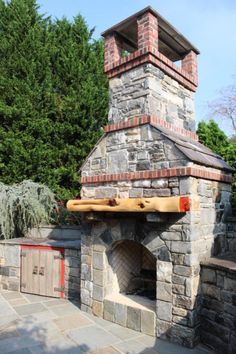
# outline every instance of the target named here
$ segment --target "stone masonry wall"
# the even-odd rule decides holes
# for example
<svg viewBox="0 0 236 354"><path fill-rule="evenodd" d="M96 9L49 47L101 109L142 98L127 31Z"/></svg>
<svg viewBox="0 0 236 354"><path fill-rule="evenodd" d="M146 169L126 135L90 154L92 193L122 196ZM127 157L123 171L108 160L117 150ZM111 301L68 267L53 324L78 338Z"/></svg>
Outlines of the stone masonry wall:
<svg viewBox="0 0 236 354"><path fill-rule="evenodd" d="M201 275L203 300L201 312L201 341L205 344L213 349L216 353L227 354L236 354L236 271L231 270L213 265L202 265Z"/></svg>
<svg viewBox="0 0 236 354"><path fill-rule="evenodd" d="M6 290L19 291L20 289L20 246L18 245L10 245L0 244L0 288Z"/></svg>
<svg viewBox="0 0 236 354"><path fill-rule="evenodd" d="M178 127L193 131L195 130L193 93L180 84L158 68L151 64L145 64L124 73L118 78L110 79L109 84L110 99L108 120L111 122L117 122L135 116L142 114L148 114L155 115Z"/></svg>
<svg viewBox="0 0 236 354"><path fill-rule="evenodd" d="M80 300L80 284L81 280L80 276L81 272L81 250L79 249L65 249L65 298L74 299L78 301Z"/></svg>

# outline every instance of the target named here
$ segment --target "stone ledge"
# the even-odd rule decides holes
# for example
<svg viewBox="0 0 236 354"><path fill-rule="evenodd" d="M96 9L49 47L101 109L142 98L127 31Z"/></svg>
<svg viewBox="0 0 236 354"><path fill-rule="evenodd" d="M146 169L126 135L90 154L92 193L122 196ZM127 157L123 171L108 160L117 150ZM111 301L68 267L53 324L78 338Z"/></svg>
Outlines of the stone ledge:
<svg viewBox="0 0 236 354"><path fill-rule="evenodd" d="M219 257L213 257L203 262L201 262L201 265L208 268L222 270L227 272L236 274L236 253L228 253Z"/></svg>
<svg viewBox="0 0 236 354"><path fill-rule="evenodd" d="M158 117L150 115L141 115L143 116L132 117L125 121L124 120L120 120L119 122L113 124L109 124L104 127L104 130L106 133L119 130L131 128L146 124L150 124L158 127L159 126L166 128L170 130L175 133L182 135L188 138L193 140L198 141L198 137L197 134L191 131L176 126Z"/></svg>
<svg viewBox="0 0 236 354"><path fill-rule="evenodd" d="M218 181L228 183L232 183L234 179L231 175L226 174L218 172L209 171L204 168L188 167L178 167L174 168L155 170L148 170L132 172L124 172L116 174L97 175L91 176L82 176L80 182L83 184L92 184L102 182L107 182L127 180L137 180L158 178L169 177L183 177L190 176L210 180Z"/></svg>
<svg viewBox="0 0 236 354"><path fill-rule="evenodd" d="M135 67L148 62L160 68L167 74L178 81L178 82L191 91L195 92L198 84L196 78L188 74L185 70L178 68L175 64L162 54L156 51L151 45L147 47L130 54L126 57L121 59L115 63L105 66L105 73L111 78L116 76Z"/></svg>

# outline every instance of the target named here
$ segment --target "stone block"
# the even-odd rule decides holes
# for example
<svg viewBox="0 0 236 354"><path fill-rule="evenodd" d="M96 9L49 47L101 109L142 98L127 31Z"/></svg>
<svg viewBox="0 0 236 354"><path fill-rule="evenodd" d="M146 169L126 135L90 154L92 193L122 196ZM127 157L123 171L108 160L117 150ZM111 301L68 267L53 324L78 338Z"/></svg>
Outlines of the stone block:
<svg viewBox="0 0 236 354"><path fill-rule="evenodd" d="M173 322L178 324L180 325L187 326L188 324L188 319L186 317L176 316L177 315L173 316Z"/></svg>
<svg viewBox="0 0 236 354"><path fill-rule="evenodd" d="M111 198L117 198L118 193L118 189L117 188L107 187L97 187L95 190L95 197L96 199Z"/></svg>
<svg viewBox="0 0 236 354"><path fill-rule="evenodd" d="M186 281L185 286L186 290L185 295L189 297L196 296L200 291L200 285L201 287L200 281L200 277L198 276L196 277L187 278Z"/></svg>
<svg viewBox="0 0 236 354"><path fill-rule="evenodd" d="M179 183L179 187L180 195L187 195L191 193L191 179L189 178L185 178L181 177Z"/></svg>
<svg viewBox="0 0 236 354"><path fill-rule="evenodd" d="M203 331L205 331L205 330L215 336L220 338L223 342L227 343L229 342L230 330L219 324L210 320L203 318L202 317L201 323Z"/></svg>
<svg viewBox="0 0 236 354"><path fill-rule="evenodd" d="M196 345L199 340L198 335L197 337L196 329L185 327L184 326L179 324L174 324L176 325L172 326L169 334L171 341L187 347L192 348Z"/></svg>
<svg viewBox="0 0 236 354"><path fill-rule="evenodd" d="M195 307L195 303L196 299L195 298L191 298L181 295L174 295L173 298L173 302L174 306L179 307L180 307L187 310L191 310Z"/></svg>
<svg viewBox="0 0 236 354"><path fill-rule="evenodd" d="M104 300L104 319L109 321L114 322L115 318L115 303L111 301L107 300Z"/></svg>
<svg viewBox="0 0 236 354"><path fill-rule="evenodd" d="M171 196L171 190L167 188L165 189L144 189L143 192L143 197L149 198L154 197L167 197Z"/></svg>
<svg viewBox="0 0 236 354"><path fill-rule="evenodd" d="M105 265L105 256L104 252L93 252L93 268L99 270L103 270Z"/></svg>
<svg viewBox="0 0 236 354"><path fill-rule="evenodd" d="M191 252L191 248L192 246L190 242L176 241L172 241L171 244L171 248L170 250L175 253L180 253L184 254L189 253Z"/></svg>
<svg viewBox="0 0 236 354"><path fill-rule="evenodd" d="M104 288L96 285L94 283L93 288L93 299L99 301L103 301L104 299Z"/></svg>
<svg viewBox="0 0 236 354"><path fill-rule="evenodd" d="M135 308L128 306L127 309L127 327L134 330L139 331L141 331L141 309Z"/></svg>
<svg viewBox="0 0 236 354"><path fill-rule="evenodd" d="M141 310L141 332L143 333L151 336L155 336L156 328L156 316L154 312L145 310Z"/></svg>
<svg viewBox="0 0 236 354"><path fill-rule="evenodd" d="M211 284L202 284L202 291L204 296L209 296L207 297L213 298L220 301L221 299L221 292L219 288L218 287Z"/></svg>
<svg viewBox="0 0 236 354"><path fill-rule="evenodd" d="M167 302L171 302L172 300L172 285L170 284L158 281L157 282L156 287L157 285L156 292L156 296L158 300L162 300Z"/></svg>
<svg viewBox="0 0 236 354"><path fill-rule="evenodd" d="M94 269L93 272L93 280L94 284L102 287L103 285L104 287L105 279L105 275L104 271Z"/></svg>
<svg viewBox="0 0 236 354"><path fill-rule="evenodd" d="M178 294L185 295L185 287L184 285L174 284L172 286L172 290L174 294Z"/></svg>
<svg viewBox="0 0 236 354"><path fill-rule="evenodd" d="M16 245L2 245L0 252L0 257L4 259L4 266L7 267L14 267L19 268L20 266L20 246Z"/></svg>
<svg viewBox="0 0 236 354"><path fill-rule="evenodd" d="M192 267L190 267L179 265L174 265L173 270L173 271L176 275L185 276L183 277L188 277L192 275L193 274L193 270Z"/></svg>
<svg viewBox="0 0 236 354"><path fill-rule="evenodd" d="M173 264L178 265L183 265L184 263L185 255L183 254L176 253L172 253L172 260Z"/></svg>
<svg viewBox="0 0 236 354"><path fill-rule="evenodd" d="M88 306L91 306L92 302L92 300L90 296L90 292L87 290L83 288L82 287L80 292L81 298L81 303Z"/></svg>
<svg viewBox="0 0 236 354"><path fill-rule="evenodd" d="M168 179L158 179L156 180L152 180L151 184L152 186L152 188L159 189L164 189L168 188Z"/></svg>
<svg viewBox="0 0 236 354"><path fill-rule="evenodd" d="M139 198L143 197L143 188L133 188L129 190L129 197L132 198Z"/></svg>
<svg viewBox="0 0 236 354"><path fill-rule="evenodd" d="M185 309L180 308L178 307L174 307L173 305L172 310L172 314L178 316L182 317L186 317L188 313L189 312Z"/></svg>
<svg viewBox="0 0 236 354"><path fill-rule="evenodd" d="M94 315L99 317L103 317L103 303L98 301L93 301L92 306L92 311Z"/></svg>
<svg viewBox="0 0 236 354"><path fill-rule="evenodd" d="M137 159L140 160L148 160L149 156L148 151L144 151L146 150L142 151L138 151L137 155Z"/></svg>
<svg viewBox="0 0 236 354"><path fill-rule="evenodd" d="M232 279L232 278L225 277L224 280L224 289L228 291L232 291L232 292L236 293L236 279Z"/></svg>
<svg viewBox="0 0 236 354"><path fill-rule="evenodd" d="M156 322L156 329L157 337L160 338L167 339L169 336L169 334L171 327L172 324L169 322L164 321L159 319L157 319Z"/></svg>
<svg viewBox="0 0 236 354"><path fill-rule="evenodd" d="M151 186L151 180L137 180L139 181L134 181L133 183L133 187L138 188L150 188Z"/></svg>
<svg viewBox="0 0 236 354"><path fill-rule="evenodd" d="M161 261L158 260L156 264L157 276L157 281L165 282L170 283L171 283L172 279L172 264L171 262L167 262Z"/></svg>
<svg viewBox="0 0 236 354"><path fill-rule="evenodd" d="M172 276L172 280L173 284L175 284L184 285L186 281L186 278L183 276L181 276L173 274Z"/></svg>
<svg viewBox="0 0 236 354"><path fill-rule="evenodd" d="M142 161L141 161L137 163L136 167L137 171L141 171L150 170L151 166L150 161L144 161L146 160Z"/></svg>
<svg viewBox="0 0 236 354"><path fill-rule="evenodd" d="M163 320L169 322L173 321L172 320L172 303L158 300L156 301L157 317L158 319Z"/></svg>
<svg viewBox="0 0 236 354"><path fill-rule="evenodd" d="M128 326L127 325L127 306L123 304L117 303L115 303L114 316L114 322L124 327Z"/></svg>

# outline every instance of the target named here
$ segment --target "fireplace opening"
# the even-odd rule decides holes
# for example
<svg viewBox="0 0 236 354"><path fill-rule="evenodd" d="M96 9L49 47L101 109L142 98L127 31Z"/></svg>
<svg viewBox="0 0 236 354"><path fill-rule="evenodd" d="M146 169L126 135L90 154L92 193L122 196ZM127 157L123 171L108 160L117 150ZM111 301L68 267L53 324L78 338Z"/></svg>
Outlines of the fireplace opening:
<svg viewBox="0 0 236 354"><path fill-rule="evenodd" d="M115 243L108 257L108 262L110 266L111 280L110 288L113 294L117 293L137 298L145 298L151 300L156 300L156 259L150 251L141 244L134 241L126 240Z"/></svg>

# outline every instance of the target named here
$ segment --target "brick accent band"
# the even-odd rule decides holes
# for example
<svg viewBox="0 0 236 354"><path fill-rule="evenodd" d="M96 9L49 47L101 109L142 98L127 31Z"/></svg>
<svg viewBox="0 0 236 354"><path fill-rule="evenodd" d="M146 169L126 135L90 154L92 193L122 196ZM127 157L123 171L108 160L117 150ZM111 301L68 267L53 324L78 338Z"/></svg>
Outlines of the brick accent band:
<svg viewBox="0 0 236 354"><path fill-rule="evenodd" d="M174 168L155 170L149 170L133 172L126 172L117 174L113 174L90 176L81 176L81 182L82 184L114 182L125 180L155 179L161 178L172 177L183 177L190 176L204 179L211 180L228 183L233 183L234 179L232 175L219 172L208 171L203 168L191 167L177 167L179 168Z"/></svg>
<svg viewBox="0 0 236 354"><path fill-rule="evenodd" d="M142 64L149 63L153 64L161 69L170 76L175 79L181 84L188 89L195 92L198 84L197 80L194 76L189 74L184 70L182 68L178 68L175 64L162 54L153 47L149 45L148 47L138 50L134 52L112 64L105 65L105 73L107 73L108 77L111 78L121 74L125 72Z"/></svg>
<svg viewBox="0 0 236 354"><path fill-rule="evenodd" d="M105 125L104 130L106 133L123 129L126 129L135 127L146 124L152 124L158 126L163 127L170 130L175 133L182 135L191 139L194 140L198 141L198 137L196 133L176 126L166 121L165 120L152 115L141 115L143 116L139 116L130 118L126 121L122 120L116 123Z"/></svg>

